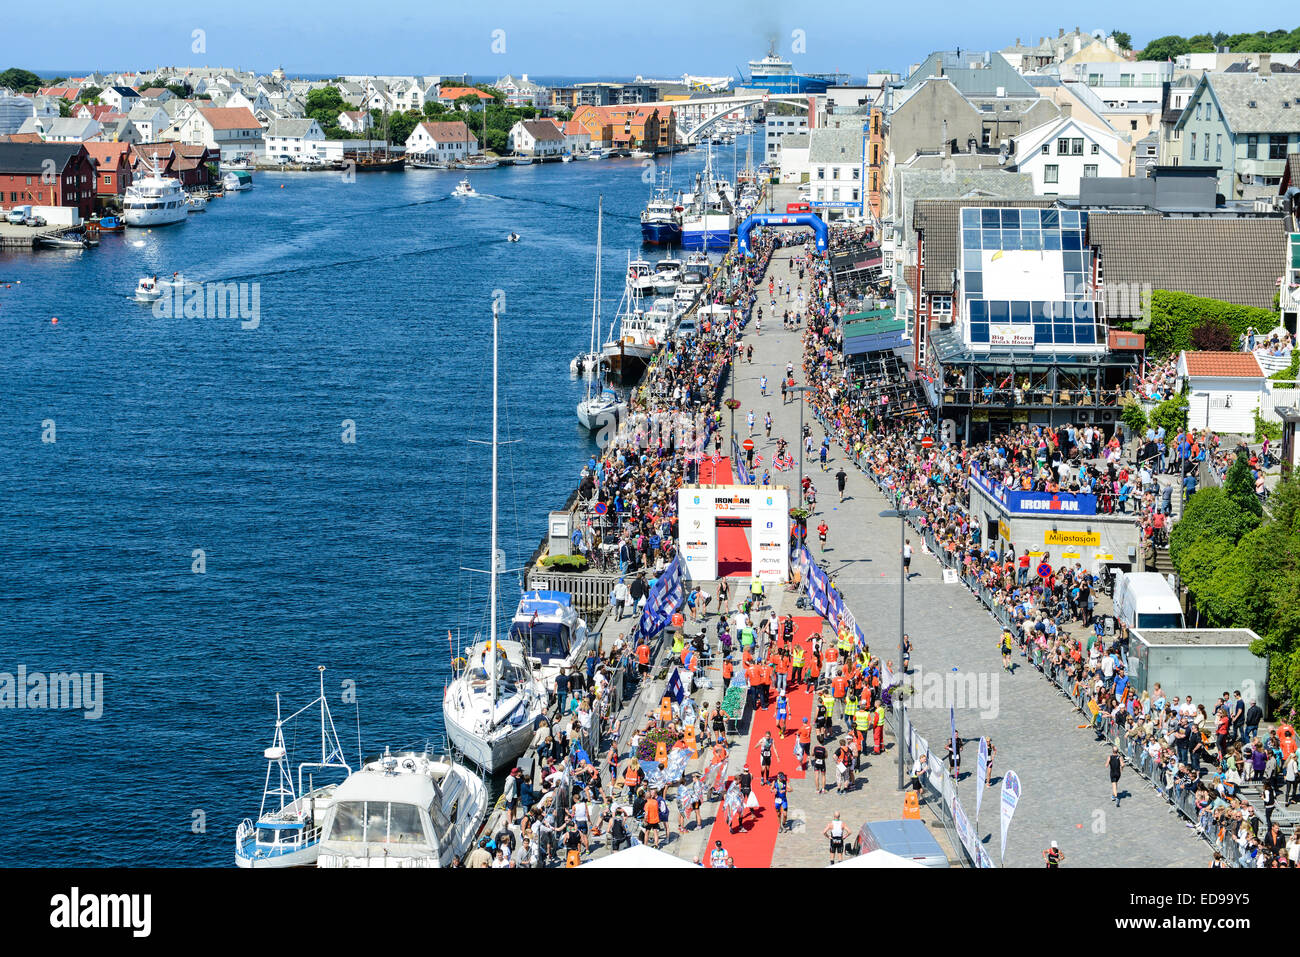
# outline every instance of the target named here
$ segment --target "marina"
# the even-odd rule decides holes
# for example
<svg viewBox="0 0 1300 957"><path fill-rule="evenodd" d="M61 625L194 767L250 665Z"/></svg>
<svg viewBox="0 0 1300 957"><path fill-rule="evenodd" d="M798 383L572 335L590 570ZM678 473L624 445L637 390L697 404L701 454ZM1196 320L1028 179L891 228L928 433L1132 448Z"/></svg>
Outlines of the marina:
<svg viewBox="0 0 1300 957"><path fill-rule="evenodd" d="M1150 912L1122 902L1115 868L1244 870L1300 867L1299 631L1289 557L1300 547L1300 157L1299 30L1149 39L1080 29L999 50L924 50L883 11L872 61L826 16L810 30L741 6L629 14L589 10L419 12L402 0L383 11L226 11L220 30L193 29L194 62L136 73L0 73L0 353L6 357L0 466L1 653L0 809L16 835L8 865L52 870L14 900L52 927L148 932L150 907L173 923L226 904L243 940L269 896L249 870L274 870L276 901L322 870L754 870L896 870L885 906L976 881L986 897L1014 870L1077 868L1085 934ZM386 916L420 894L419 922L444 916L422 883L356 885L324 918L374 942L429 937ZM93 891L81 868L157 870L143 894ZM1227 930L1255 929L1233 899L1196 907L1189 893L1179 909ZM384 35L383 65L494 72L296 74L302 62L370 69ZM31 49L69 63L99 52L39 39ZM235 889L222 896L191 890L188 868ZM519 69L606 66L618 73L529 74ZM112 58L146 55L113 28ZM34 40L36 14L21 10L17 37ZM208 66L212 50L258 69ZM676 73L678 56L718 75ZM183 15L154 17L179 37Z"/></svg>

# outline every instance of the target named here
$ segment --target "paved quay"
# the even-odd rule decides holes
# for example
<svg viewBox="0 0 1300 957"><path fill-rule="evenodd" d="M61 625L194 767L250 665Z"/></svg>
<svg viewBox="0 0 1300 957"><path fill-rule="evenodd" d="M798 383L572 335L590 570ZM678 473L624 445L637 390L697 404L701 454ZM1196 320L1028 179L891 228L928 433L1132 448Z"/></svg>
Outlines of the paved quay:
<svg viewBox="0 0 1300 957"><path fill-rule="evenodd" d="M1119 809L1110 800L1105 749L1072 704L1021 658L1013 675L1004 673L996 643L1001 629L976 596L960 584L944 584L937 560L922 553L919 537L908 529L915 552L906 594L906 627L913 640L913 672L957 670L991 692L990 701L955 709L957 734L967 741L959 790L967 814L973 816L975 749L979 736L989 735L997 749L992 785L984 797L977 828L993 861L998 863L998 790L1004 770L1016 770L1023 793L1008 836L1006 866L1041 866L1040 852L1056 839L1072 866L1203 866L1210 855L1207 845L1181 822L1177 814L1134 772L1125 770ZM880 510L891 507L872 481L849 462L833 444L827 472L813 461L803 467L818 489L816 513L809 520L810 532L824 519L829 527L826 557L831 575L863 630L874 653L889 661L898 659L899 520L879 518ZM771 307L765 303L762 334L745 337L754 348L753 359L738 366L736 431L746 437L745 415L752 408L761 427L765 411L773 415L772 439L755 429L756 473L770 467L777 437L787 437L793 450L799 434L799 402L793 399L783 406L778 385L788 362L794 362L796 382L803 383L801 333L783 331L778 320L786 301L778 297L777 318L769 321ZM950 729L947 707L908 711L919 731L941 755ZM786 248L774 255L771 274L790 277L787 261L794 252ZM834 473L843 465L848 476L844 503L837 501ZM798 467L775 479L795 487ZM815 440L825 432L807 410ZM769 398L760 395L760 378L767 375Z"/></svg>

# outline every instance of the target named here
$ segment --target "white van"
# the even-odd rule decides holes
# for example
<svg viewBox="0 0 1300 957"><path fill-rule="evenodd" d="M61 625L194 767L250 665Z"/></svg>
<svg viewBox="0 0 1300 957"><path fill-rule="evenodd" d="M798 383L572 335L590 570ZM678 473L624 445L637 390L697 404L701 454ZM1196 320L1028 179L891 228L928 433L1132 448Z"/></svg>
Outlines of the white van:
<svg viewBox="0 0 1300 957"><path fill-rule="evenodd" d="M11 208L8 213L6 218L8 223L13 224L25 224L32 214L32 205L16 205Z"/></svg>
<svg viewBox="0 0 1300 957"><path fill-rule="evenodd" d="M1156 572L1124 573L1117 574L1114 592L1114 606L1116 618L1125 622L1133 629L1186 628L1183 613L1176 593L1164 576Z"/></svg>

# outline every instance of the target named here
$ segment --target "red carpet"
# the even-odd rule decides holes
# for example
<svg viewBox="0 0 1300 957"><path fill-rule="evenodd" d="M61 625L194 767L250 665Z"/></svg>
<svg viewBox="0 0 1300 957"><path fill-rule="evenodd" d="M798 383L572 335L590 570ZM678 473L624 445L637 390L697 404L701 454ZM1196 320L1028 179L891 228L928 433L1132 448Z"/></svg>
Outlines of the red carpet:
<svg viewBox="0 0 1300 957"><path fill-rule="evenodd" d="M798 804L791 791L793 782L806 777L794 755L797 731L806 716L811 724L815 712L814 697L807 693L805 684L796 691L788 691L787 737L782 740L776 726L775 689L769 696L768 708L753 712L748 743L743 760L738 764L733 760L728 768L733 778L747 762L753 777L753 792L759 803L758 809L746 809L740 831L733 834L725 817L725 806L720 800L705 855L706 861L715 841L720 840L739 868L770 868L778 833L778 822L771 788L760 784L761 770L759 744L767 731L771 731L776 744L771 770L773 775L784 770L791 787L787 792L788 800ZM795 628L794 641L805 650L806 659L811 657L811 639L822 627L824 619L814 616L794 617Z"/></svg>
<svg viewBox="0 0 1300 957"><path fill-rule="evenodd" d="M706 455L701 462L699 469L699 485L728 485L735 484L730 457L719 457L719 462L715 464L711 455Z"/></svg>

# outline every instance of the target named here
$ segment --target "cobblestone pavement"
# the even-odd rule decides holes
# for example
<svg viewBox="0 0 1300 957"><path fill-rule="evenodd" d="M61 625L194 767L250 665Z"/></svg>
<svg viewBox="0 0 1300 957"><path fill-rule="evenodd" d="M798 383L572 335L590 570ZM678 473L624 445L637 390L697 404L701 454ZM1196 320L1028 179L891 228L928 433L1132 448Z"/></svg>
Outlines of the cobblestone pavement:
<svg viewBox="0 0 1300 957"><path fill-rule="evenodd" d="M1041 866L1040 852L1056 839L1072 866L1203 866L1211 855L1207 845L1183 824L1175 811L1132 770L1124 770L1119 808L1112 803L1105 763L1108 751L1069 702L1041 675L1018 658L1014 674L1004 673L996 646L999 630L995 619L963 585L943 583L937 560L922 553L919 538L908 530L915 551L906 592L906 626L913 639L913 681L955 669L987 693L976 701L955 702L957 733L968 742L959 790L967 814L973 816L975 748L980 735L989 735L997 748L992 787L986 791L977 828L994 862L999 861L998 788L1004 770L1014 769L1022 782L1022 796L1008 836L1007 866ZM825 519L830 530L824 559L875 652L888 660L898 658L899 521L877 515L889 505L871 481L833 448L827 473L814 461L804 465L818 489L818 505L810 527ZM756 427L757 474L769 467L778 436L798 446L799 402L781 403L779 382L787 361L794 361L797 381L803 382L800 336L774 325L786 303L779 297L775 317L765 296L763 334L744 337L754 348L753 360L737 365L737 432L746 436L745 413L752 408L759 424L768 410L774 418L771 441ZM877 757L867 775L872 785L842 801L807 801L808 828L819 835L834 806L842 806L845 818L855 823L873 816L900 817L901 799L876 797L874 784L895 785L892 743L889 758ZM940 754L949 731L948 703L910 712L919 731ZM778 863L816 864L816 854L791 847L778 840ZM848 475L845 502L836 499L834 472L843 464ZM771 274L786 277L790 250L778 251ZM797 469L772 475L774 483L797 487ZM758 393L761 375L769 377L768 399ZM824 432L806 411L817 440Z"/></svg>

